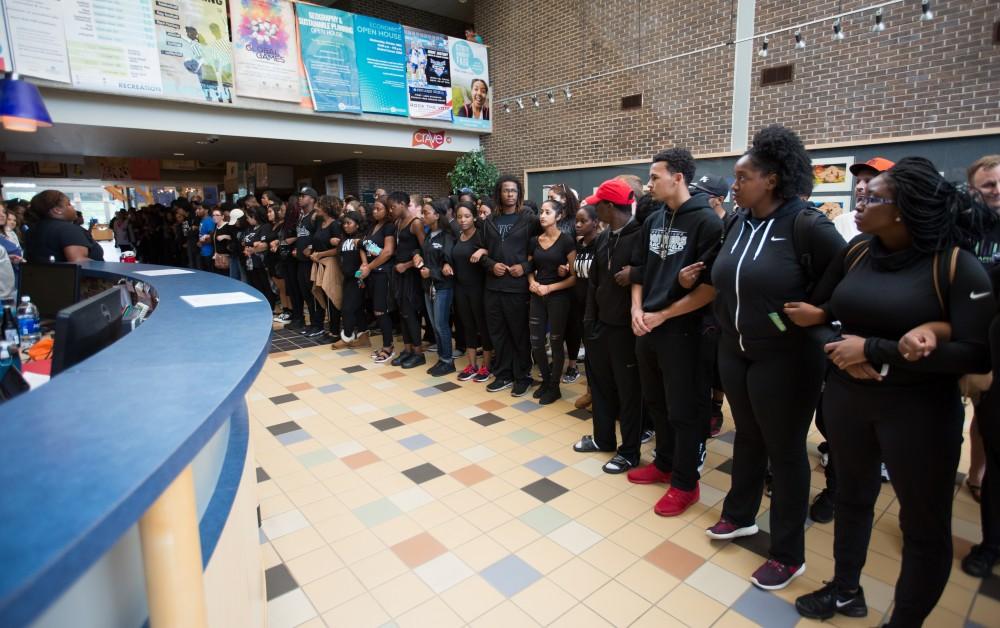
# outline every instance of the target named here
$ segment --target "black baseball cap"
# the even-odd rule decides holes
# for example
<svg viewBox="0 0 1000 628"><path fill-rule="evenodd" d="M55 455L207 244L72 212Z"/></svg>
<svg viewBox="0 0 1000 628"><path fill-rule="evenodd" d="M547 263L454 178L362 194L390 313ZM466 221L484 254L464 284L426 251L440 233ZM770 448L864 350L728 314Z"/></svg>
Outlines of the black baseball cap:
<svg viewBox="0 0 1000 628"><path fill-rule="evenodd" d="M302 187L298 192L298 196L311 196L314 200L318 200L318 194L314 188L308 187Z"/></svg>
<svg viewBox="0 0 1000 628"><path fill-rule="evenodd" d="M714 197L719 197L724 198L728 196L733 180L727 177L711 175L704 175L695 179L689 186L690 193L702 192Z"/></svg>

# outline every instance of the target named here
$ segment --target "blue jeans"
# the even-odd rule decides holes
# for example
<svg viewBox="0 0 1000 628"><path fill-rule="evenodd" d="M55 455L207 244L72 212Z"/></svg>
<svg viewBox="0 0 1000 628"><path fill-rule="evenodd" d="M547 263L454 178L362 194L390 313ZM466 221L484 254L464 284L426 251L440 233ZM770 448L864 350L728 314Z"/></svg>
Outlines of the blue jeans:
<svg viewBox="0 0 1000 628"><path fill-rule="evenodd" d="M434 330L437 343L439 360L449 363L453 362L452 339L450 324L450 311L453 298L453 288L435 289L435 294L433 300L429 292L424 292L426 310Z"/></svg>
<svg viewBox="0 0 1000 628"><path fill-rule="evenodd" d="M240 258L235 255L230 256L229 271L229 277L236 280L241 280L241 265Z"/></svg>

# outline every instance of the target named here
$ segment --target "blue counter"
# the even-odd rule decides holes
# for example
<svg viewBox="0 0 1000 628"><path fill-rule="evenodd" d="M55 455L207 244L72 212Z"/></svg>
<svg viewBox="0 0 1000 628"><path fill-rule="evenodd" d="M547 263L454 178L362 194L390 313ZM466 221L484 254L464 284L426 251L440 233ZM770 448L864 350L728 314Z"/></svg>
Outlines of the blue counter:
<svg viewBox="0 0 1000 628"><path fill-rule="evenodd" d="M195 308L182 301L181 296L241 291L260 297L251 287L221 276L203 272L155 277L136 274L159 266L92 262L84 265L83 276L124 277L144 282L154 288L160 302L146 322L108 348L52 379L41 387L0 406L0 626L20 626L32 622L128 531L162 492L229 420L226 457L210 502L200 519L203 559L206 564L229 513L229 502L242 473L248 438L245 396L267 357L272 315L264 299L251 303Z"/></svg>

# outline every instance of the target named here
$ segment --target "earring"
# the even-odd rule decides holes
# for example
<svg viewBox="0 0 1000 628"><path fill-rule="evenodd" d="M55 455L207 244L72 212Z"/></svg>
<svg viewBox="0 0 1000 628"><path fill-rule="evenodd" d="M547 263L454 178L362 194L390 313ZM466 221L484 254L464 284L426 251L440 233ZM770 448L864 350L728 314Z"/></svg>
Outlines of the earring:
<svg viewBox="0 0 1000 628"><path fill-rule="evenodd" d="M897 216L895 219L895 222L901 222L901 217Z"/></svg>

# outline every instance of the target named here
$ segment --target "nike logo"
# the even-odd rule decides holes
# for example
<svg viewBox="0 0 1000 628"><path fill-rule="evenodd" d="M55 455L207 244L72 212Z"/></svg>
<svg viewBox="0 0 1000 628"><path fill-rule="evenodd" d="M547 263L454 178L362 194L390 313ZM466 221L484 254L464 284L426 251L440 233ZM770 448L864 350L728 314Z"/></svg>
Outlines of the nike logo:
<svg viewBox="0 0 1000 628"><path fill-rule="evenodd" d="M772 236L771 239L772 242L784 241L788 239L784 237L780 237Z"/></svg>
<svg viewBox="0 0 1000 628"><path fill-rule="evenodd" d="M973 291L974 292L970 292L970 299L973 300L977 300L985 297L991 294L989 291L980 293L977 293Z"/></svg>
<svg viewBox="0 0 1000 628"><path fill-rule="evenodd" d="M843 608L853 602L853 598L842 602L843 601L837 600L836 603L837 608Z"/></svg>

